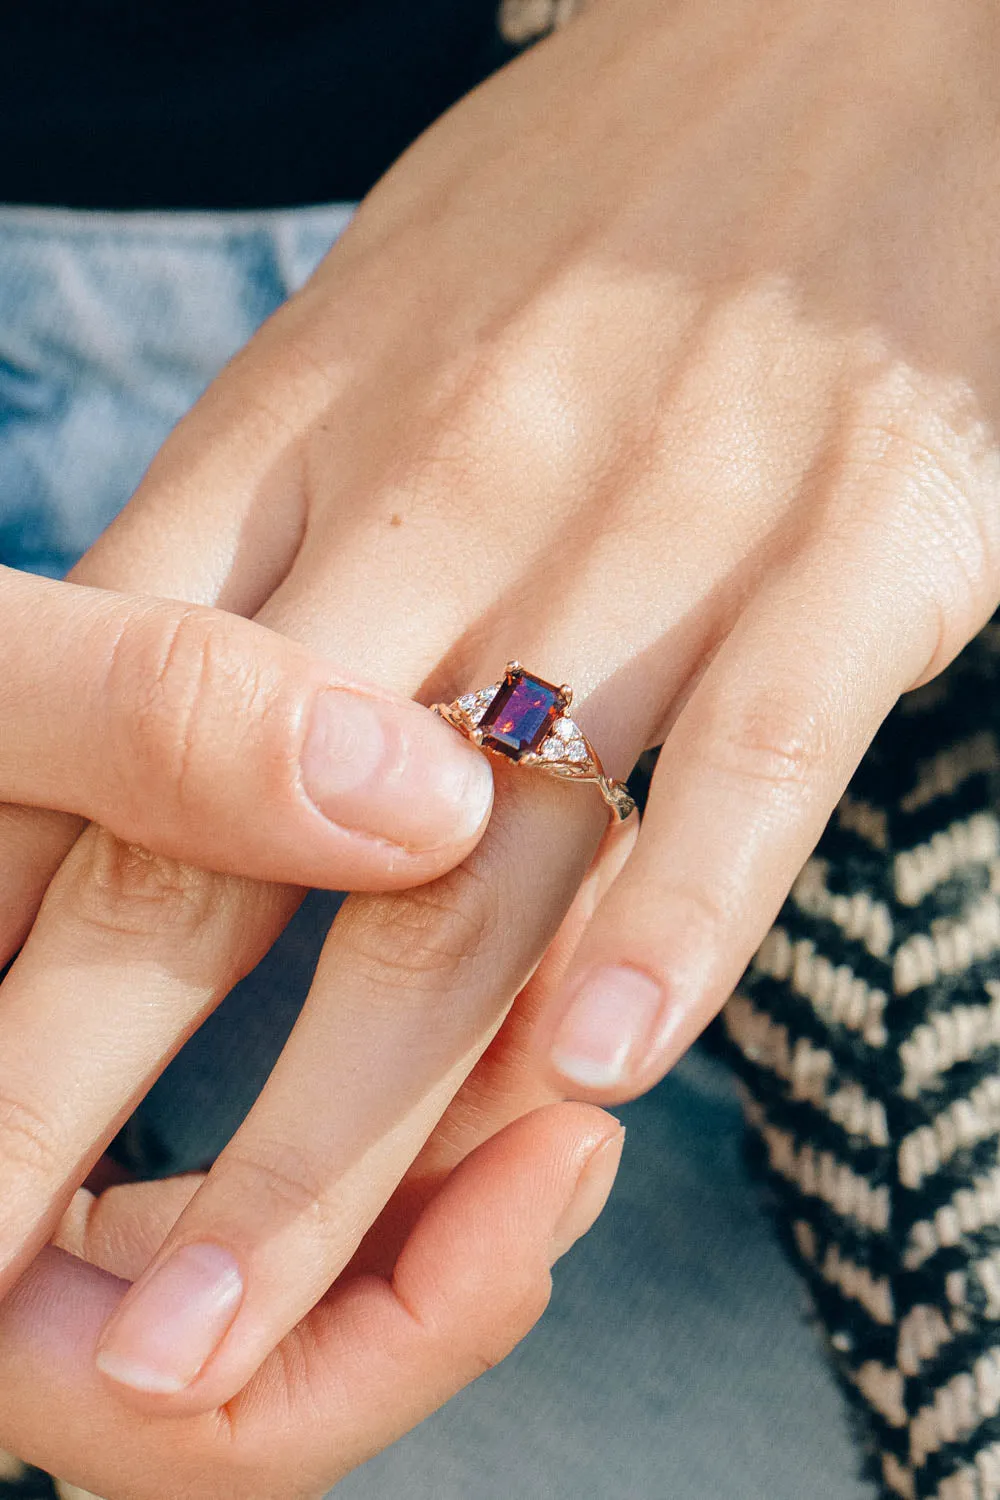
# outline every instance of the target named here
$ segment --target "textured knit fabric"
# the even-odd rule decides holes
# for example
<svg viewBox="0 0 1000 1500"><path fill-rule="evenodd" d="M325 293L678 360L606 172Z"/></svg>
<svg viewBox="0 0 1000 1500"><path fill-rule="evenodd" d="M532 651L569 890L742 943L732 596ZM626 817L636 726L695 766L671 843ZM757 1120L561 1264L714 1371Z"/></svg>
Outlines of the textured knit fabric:
<svg viewBox="0 0 1000 1500"><path fill-rule="evenodd" d="M1000 775L1000 615L938 680L903 699L884 726L724 1017L731 1054L747 1089L749 1120L777 1195L790 1246L827 1329L832 1356L862 1419L861 1432L885 1496L917 1500L998 1500L1000 1490Z"/></svg>

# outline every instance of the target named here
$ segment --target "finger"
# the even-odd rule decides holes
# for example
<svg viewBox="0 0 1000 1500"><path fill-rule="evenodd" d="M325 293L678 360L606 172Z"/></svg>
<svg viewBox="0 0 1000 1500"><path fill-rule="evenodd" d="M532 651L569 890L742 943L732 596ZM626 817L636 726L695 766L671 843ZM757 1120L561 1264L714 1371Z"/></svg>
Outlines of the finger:
<svg viewBox="0 0 1000 1500"><path fill-rule="evenodd" d="M0 804L0 970L8 962L26 938L52 876L83 827L82 820L71 815L31 808Z"/></svg>
<svg viewBox="0 0 1000 1500"><path fill-rule="evenodd" d="M564 1098L561 1084L539 1068L532 1036L553 996L559 992L564 974L598 904L627 859L639 830L636 818L623 823L611 822L567 913L534 973L519 993L501 1027L460 1088L350 1262L349 1273L388 1273L421 1212L456 1166L478 1146L519 1117Z"/></svg>
<svg viewBox="0 0 1000 1500"><path fill-rule="evenodd" d="M0 1409L3 1440L27 1459L112 1500L161 1500L164 1474L185 1500L260 1500L290 1491L320 1494L360 1462L395 1439L504 1354L525 1334L546 1305L550 1264L593 1222L610 1192L624 1135L614 1120L583 1106L559 1105L520 1120L479 1149L456 1171L415 1228L390 1281L372 1277L352 1281L331 1294L224 1414L137 1421L93 1367L93 1349L101 1324L122 1294L122 1282L53 1250L42 1254L0 1309Z"/></svg>
<svg viewBox="0 0 1000 1500"><path fill-rule="evenodd" d="M386 886L427 878L460 856L466 846L454 774L487 792L473 821L485 816L493 782L485 758L413 703L330 686L330 675L310 653L243 620L13 576L15 591L45 590L44 607L77 609L79 619L62 618L67 648L55 656L78 682L79 711L38 771L24 746L42 755L45 717L31 695L35 663L18 660L4 686L34 709L9 718L11 756L0 760L7 795L57 801L61 774L71 781L79 764L91 799L78 810L109 819L127 843L93 824L61 867L18 962L3 986L0 1010L0 1179L6 1208L0 1228L0 1286L11 1278L47 1234L64 1203L146 1088L193 1029L276 938L300 897L296 890L210 876L145 849L147 808L175 775L174 822L191 837L178 851L213 864L211 840L229 838L247 867L266 854L266 874L280 874L281 847L311 883ZM317 774L344 806L351 800L346 768L382 745L382 764L368 767L374 790L355 789L355 808L374 798L394 824L392 840L338 827L304 792ZM341 703L320 725L320 754L313 743L326 700L343 700L368 717L368 731L352 728ZM434 817L433 847L406 849L397 841ZM181 719L175 766L156 764L162 737L174 735ZM142 682L159 659L161 682L151 691ZM133 701L150 704L146 729ZM177 831L159 841L161 849L174 847ZM183 638L194 623L194 654ZM79 1077L79 1056L90 1059L85 1077ZM12 920L8 942L24 937ZM325 875L315 864L325 842Z"/></svg>
<svg viewBox="0 0 1000 1500"><path fill-rule="evenodd" d="M636 851L598 910L575 957L563 991L539 1030L537 1044L549 1072L576 1096L623 1100L649 1087L672 1065L727 999L775 916L880 723L929 657L929 637L917 618L900 623L898 605L831 556L800 562L795 577L760 596L741 618L673 728L662 750Z"/></svg>
<svg viewBox="0 0 1000 1500"><path fill-rule="evenodd" d="M53 1246L127 1281L137 1278L156 1252L203 1181L204 1173L192 1173L153 1181L118 1183L98 1190L82 1188L75 1193L51 1240Z"/></svg>
<svg viewBox="0 0 1000 1500"><path fill-rule="evenodd" d="M628 860L640 829L636 818L624 822L610 821L596 855L556 933L526 985L521 989L505 1019L408 1172L406 1181L412 1188L421 1184L425 1201L442 1179L473 1149L509 1123L532 1110L565 1097L560 1082L538 1068L533 1038L554 998L561 992L564 977L600 903Z"/></svg>
<svg viewBox="0 0 1000 1500"><path fill-rule="evenodd" d="M53 880L30 935L0 989L0 1128L0 1293L49 1236L72 1195L160 1071L207 1014L270 947L302 899L300 889L203 873L121 842L94 823L80 837Z"/></svg>
<svg viewBox="0 0 1000 1500"><path fill-rule="evenodd" d="M101 1351L104 1370L141 1393L145 1402L181 1411L204 1410L229 1399L338 1276L501 1022L503 1015L554 934L592 855L606 817L601 803L564 784L509 774L486 838L461 867L437 882L382 904L365 899L344 906L324 951L310 996L261 1097L109 1330ZM336 1064L338 1084L331 1092L328 1067ZM524 862L510 857L520 847Z"/></svg>
<svg viewBox="0 0 1000 1500"><path fill-rule="evenodd" d="M434 876L466 853L488 816L492 781L484 758L423 709L343 676L319 657L243 619L189 606L91 590L0 571L0 798L79 814L102 823L123 839L208 868L328 888L389 888Z"/></svg>
<svg viewBox="0 0 1000 1500"><path fill-rule="evenodd" d="M341 1445L337 1455L341 1474L373 1455L510 1353L540 1318L551 1296L551 1266L591 1227L608 1200L621 1157L626 1131L607 1114L569 1122L562 1103L522 1118L488 1141L461 1164L423 1214L401 1254L381 1303L389 1320L366 1346L356 1345L350 1367L337 1371L342 1400L384 1404L386 1392L399 1406L374 1434L362 1432L354 1446ZM365 1278L336 1289L329 1303L320 1304L315 1329L317 1362L325 1355L323 1332L368 1309L368 1292L387 1286L383 1280ZM333 1444L317 1422L314 1437L333 1461ZM253 1387L238 1399L251 1406L257 1394ZM299 1379L314 1385L308 1365ZM385 1353L372 1359L371 1341Z"/></svg>
<svg viewBox="0 0 1000 1500"><path fill-rule="evenodd" d="M288 728L300 730L307 751L308 700L295 719L294 694L267 696L270 651L323 672L324 698L335 698L325 663L245 622L211 615L226 638L181 649L167 627L164 646L179 704L161 691L163 726L169 734L183 727L185 685L195 688L208 709L209 666L221 677L222 711L195 716L201 741L224 766L220 784L207 789L223 806L203 816L198 804L199 777L189 752L198 735L181 745L183 775L174 815L188 818L189 843L154 838L143 820L154 797L134 794L142 762L127 744L134 687L120 673L122 746L105 730L118 756L74 744L72 776L85 764L97 788L81 810L121 830L128 847L98 833L83 846L88 855L73 866L76 875L91 862L91 883L72 878L60 885L65 899L41 919L43 933L5 988L10 1024L0 1021L0 1042L20 1015L17 1047L0 1055L0 1140L5 1127L13 1151L4 1161L13 1207L0 1228L0 1277L12 1274L50 1222L123 1113L220 994L256 961L286 919L269 911L256 923L247 916L237 884L235 896L172 863L170 853L226 868L205 846L214 829L238 847L235 866L252 871L255 842L271 849L263 873L275 878L284 872L273 856L276 842L292 860L284 875L316 884L389 887L431 877L461 857L466 840L455 796L448 797L449 765L468 778L467 793L486 792L475 820L481 824L492 788L487 763L444 726L408 702L392 702L383 692L358 691L356 708L373 712L386 759L367 792L351 793L347 765L373 749L370 721L368 742L338 714L325 726L319 766L326 793L356 817L369 799L381 800L390 824L370 834L331 823L305 794L303 767L289 767ZM169 456L154 467L143 501L81 565L79 575L105 584L116 569L128 567L138 582L204 597L214 592L239 609L259 604L260 576L248 577L238 551L260 541L256 519L241 500L232 472L207 491L229 496L230 506L214 504L206 564L220 569L210 577L191 570L189 545L175 534L171 496L187 527L201 469L174 443ZM40 588L88 603L87 625L96 631L116 604L112 595L11 576L21 589ZM47 1026L63 1000L46 1005L55 976L71 966L80 1007L67 1025ZM146 642L158 671L156 632L176 612L184 622L204 618L202 612L132 600L154 620ZM7 922L4 957L21 941L35 911L37 879L30 897L0 919ZM105 1044L83 1087L60 1087L77 1055L95 1038ZM243 759L225 691L258 714L258 733L247 727ZM302 818L313 825L311 839L340 846L326 873L307 869L309 837ZM177 976L168 948L191 921L202 939L189 945L190 968ZM153 1006L144 1008L135 981L136 954L160 980ZM284 771L295 800L283 834L273 783ZM140 1008L153 1033L135 1026L137 1067L124 1056L130 1022ZM225 656L234 634L252 642L252 651ZM106 1036L113 1001L119 1001L120 1036ZM420 849L404 840L422 827L430 846ZM75 969L101 978L87 986L76 984ZM47 783L32 794L54 802L58 797ZM205 921L206 902L213 902L220 921ZM138 690L148 695L145 670L137 670ZM158 845L161 854L147 859L142 843ZM25 757L22 773L35 776L34 758ZM118 667L127 658L116 638L114 656ZM40 1099L37 1080L47 1076L51 1087ZM66 921L62 936L53 925L59 910ZM67 628L67 650L75 648L78 635ZM257 443L265 469L274 457ZM19 783L7 795L33 795ZM54 1058L53 1036L60 1038L61 1057ZM371 865L371 879L351 863ZM82 663L91 669L99 650ZM290 897L278 900L286 916ZM261 774L255 788L254 756ZM238 471L243 458L229 454ZM40 762L50 779L54 766ZM232 930L222 930L228 912Z"/></svg>
<svg viewBox="0 0 1000 1500"><path fill-rule="evenodd" d="M296 296L268 320L172 430L151 464L131 501L84 555L68 576L73 580L102 589L128 587L144 593L176 597L252 617L286 575L301 545L307 519L304 453L309 434L336 396L336 347L331 347L326 370L302 355L293 334L301 296Z"/></svg>

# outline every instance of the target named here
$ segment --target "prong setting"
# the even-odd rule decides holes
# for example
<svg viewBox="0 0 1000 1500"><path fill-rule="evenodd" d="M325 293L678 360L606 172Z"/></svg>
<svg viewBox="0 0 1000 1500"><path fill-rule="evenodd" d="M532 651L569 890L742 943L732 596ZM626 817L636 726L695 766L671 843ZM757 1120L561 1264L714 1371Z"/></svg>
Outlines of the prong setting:
<svg viewBox="0 0 1000 1500"><path fill-rule="evenodd" d="M565 712L573 702L573 690L567 683L557 687L527 672L516 659L507 663L502 681L466 694L451 703L435 703L432 710L480 748L521 768L536 768L563 779L596 783L613 816L624 822L636 806L625 784L607 777L597 753L578 724Z"/></svg>

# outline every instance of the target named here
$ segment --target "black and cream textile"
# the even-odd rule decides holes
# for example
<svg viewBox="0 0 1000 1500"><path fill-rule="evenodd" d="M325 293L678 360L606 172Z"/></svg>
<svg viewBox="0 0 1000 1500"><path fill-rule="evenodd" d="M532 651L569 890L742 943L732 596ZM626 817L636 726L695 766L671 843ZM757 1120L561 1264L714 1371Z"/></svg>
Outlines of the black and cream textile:
<svg viewBox="0 0 1000 1500"><path fill-rule="evenodd" d="M723 1019L728 1048L746 1088L748 1116L793 1254L806 1278L840 1373L862 1419L859 1428L884 1496L915 1500L996 1500L1000 1495L1000 619L998 615L943 676L902 700L878 736Z"/></svg>

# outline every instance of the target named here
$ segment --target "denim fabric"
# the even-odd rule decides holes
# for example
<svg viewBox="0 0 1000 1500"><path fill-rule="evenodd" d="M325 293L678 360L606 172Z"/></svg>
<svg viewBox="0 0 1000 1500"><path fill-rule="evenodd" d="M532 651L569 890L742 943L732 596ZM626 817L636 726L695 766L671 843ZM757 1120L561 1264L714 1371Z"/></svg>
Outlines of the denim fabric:
<svg viewBox="0 0 1000 1500"><path fill-rule="evenodd" d="M866 1500L840 1397L805 1315L802 1294L741 1161L741 1114L729 1076L718 1062L697 1051L654 1093L621 1112L630 1129L620 1183L600 1225L558 1268L551 1310L520 1350L429 1422L338 1486L338 1500L647 1500ZM0 209L0 563L59 576L125 502L158 444L227 358L306 275L350 217L347 207L247 215L109 215ZM126 1133L125 1146L145 1168L164 1172L203 1162L216 1153L253 1101L297 1013L336 898L313 896L273 953L230 997L155 1086Z"/></svg>
<svg viewBox="0 0 1000 1500"><path fill-rule="evenodd" d="M67 570L125 503L162 439L227 359L306 276L349 220L351 208L338 205L280 214L109 215L0 207L0 562L56 576Z"/></svg>

